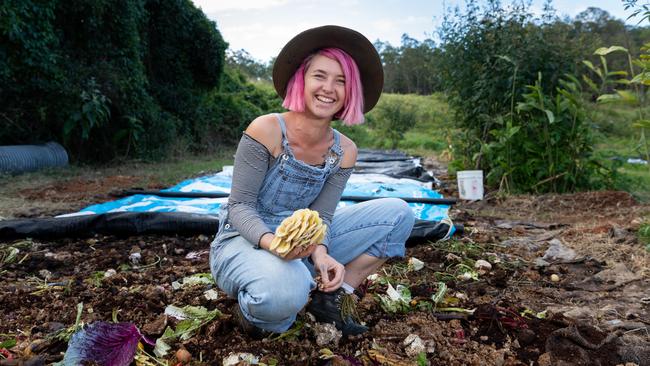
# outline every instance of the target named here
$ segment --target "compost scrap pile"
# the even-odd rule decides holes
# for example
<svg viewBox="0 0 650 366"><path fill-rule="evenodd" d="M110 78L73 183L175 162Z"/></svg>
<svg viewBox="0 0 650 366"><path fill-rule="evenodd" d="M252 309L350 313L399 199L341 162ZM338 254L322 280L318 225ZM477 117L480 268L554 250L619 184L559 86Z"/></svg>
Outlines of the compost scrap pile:
<svg viewBox="0 0 650 366"><path fill-rule="evenodd" d="M635 233L650 211L647 205L640 204L626 193L605 191L563 195L488 197L480 202L461 202L447 211L454 222L465 227L464 233L439 242L427 241L409 247L405 258L392 260L362 285L358 313L371 330L366 334L346 339L330 326L316 323L304 312L288 332L258 340L238 331L231 309L235 302L217 288L209 275L208 250L212 234L148 234L128 235L96 234L81 237L0 239L0 310L0 365L78 363L92 358L96 364L161 365L165 364L374 365L649 365L650 361L650 257ZM95 184L84 184L92 191L66 196L72 207L85 207L117 188L132 188L128 178L103 177ZM35 206L56 198L56 192L75 192L81 181L71 179L38 189L31 188L21 192ZM442 173L441 194L455 196L455 184ZM20 216L18 212L1 213L6 217L32 219L28 209Z"/></svg>

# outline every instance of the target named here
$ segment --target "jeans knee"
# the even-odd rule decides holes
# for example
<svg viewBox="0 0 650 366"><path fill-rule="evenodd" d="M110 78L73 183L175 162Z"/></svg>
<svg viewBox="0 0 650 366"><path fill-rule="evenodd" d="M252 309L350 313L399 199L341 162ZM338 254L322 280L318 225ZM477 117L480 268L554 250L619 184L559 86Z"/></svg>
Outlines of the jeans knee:
<svg viewBox="0 0 650 366"><path fill-rule="evenodd" d="M249 303L248 310L250 315L265 322L279 322L295 316L306 304L308 300L309 291L301 288L274 284L268 287L268 291L258 296L255 302Z"/></svg>
<svg viewBox="0 0 650 366"><path fill-rule="evenodd" d="M392 216L396 218L396 225L403 225L410 230L414 224L415 218L414 214L407 202L401 199L397 198L386 198L386 208L388 209Z"/></svg>
<svg viewBox="0 0 650 366"><path fill-rule="evenodd" d="M274 271L270 271L264 276L260 277L256 283L247 289L249 297L247 302L249 314L258 319L267 322L277 322L293 317L306 305L313 280L308 270L302 263L297 262L280 268L276 267Z"/></svg>

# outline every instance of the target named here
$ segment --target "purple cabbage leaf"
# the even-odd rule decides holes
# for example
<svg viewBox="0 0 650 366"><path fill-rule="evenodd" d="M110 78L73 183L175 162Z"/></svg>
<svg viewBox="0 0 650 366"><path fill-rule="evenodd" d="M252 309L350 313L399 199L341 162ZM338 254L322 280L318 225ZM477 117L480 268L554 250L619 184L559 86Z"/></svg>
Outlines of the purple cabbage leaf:
<svg viewBox="0 0 650 366"><path fill-rule="evenodd" d="M78 365L90 361L103 366L127 366L133 361L137 348L138 343L142 337L142 335L137 327L132 323L118 323L96 322L75 333L70 340L68 347L63 360L60 364L67 366L70 365Z"/></svg>

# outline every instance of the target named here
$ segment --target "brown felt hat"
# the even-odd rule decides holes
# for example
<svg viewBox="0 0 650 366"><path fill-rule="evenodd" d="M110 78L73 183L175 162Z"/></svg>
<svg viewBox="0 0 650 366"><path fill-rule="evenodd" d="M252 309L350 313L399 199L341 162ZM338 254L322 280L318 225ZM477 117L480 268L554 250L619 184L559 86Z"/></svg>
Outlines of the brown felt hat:
<svg viewBox="0 0 650 366"><path fill-rule="evenodd" d="M382 91L384 81L382 64L379 55L371 42L360 33L351 29L334 25L328 25L305 30L297 35L286 44L280 52L275 61L273 69L273 78L274 86L278 94L284 99L288 82L305 58L320 49L332 47L342 49L354 59L359 69L363 87L364 101L364 113L370 111L376 104Z"/></svg>

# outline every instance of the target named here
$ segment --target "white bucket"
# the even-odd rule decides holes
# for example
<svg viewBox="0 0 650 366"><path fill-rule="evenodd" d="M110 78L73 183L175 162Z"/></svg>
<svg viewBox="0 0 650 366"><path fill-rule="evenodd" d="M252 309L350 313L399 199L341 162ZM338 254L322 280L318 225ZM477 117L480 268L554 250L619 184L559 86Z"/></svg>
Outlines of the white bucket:
<svg viewBox="0 0 650 366"><path fill-rule="evenodd" d="M459 198L467 200L479 200L483 199L484 192L483 181L483 170L470 170L468 171L458 171L457 175Z"/></svg>

